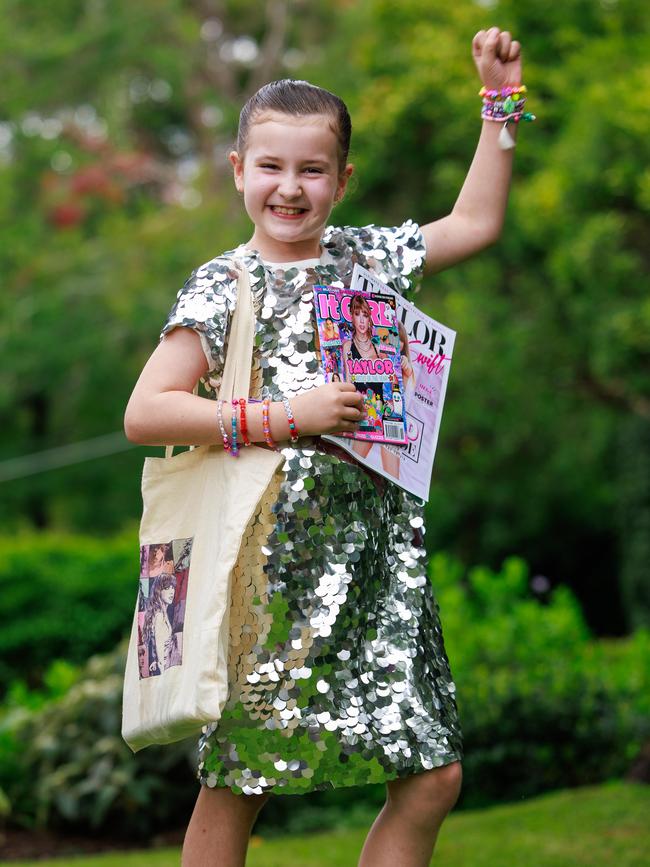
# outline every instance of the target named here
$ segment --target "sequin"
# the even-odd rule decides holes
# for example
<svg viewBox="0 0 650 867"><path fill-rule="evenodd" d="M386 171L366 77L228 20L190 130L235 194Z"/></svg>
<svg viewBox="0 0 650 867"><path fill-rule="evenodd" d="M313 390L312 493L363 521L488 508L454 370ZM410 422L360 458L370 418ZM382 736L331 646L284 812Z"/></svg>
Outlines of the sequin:
<svg viewBox="0 0 650 867"><path fill-rule="evenodd" d="M228 787L239 793L281 792L287 794L395 779L462 759L462 739L452 677L445 650L437 603L427 577L422 503L364 469L320 440L300 440L297 446L282 449L285 460L276 488L268 491L253 520L264 528L267 543L260 549L245 543L233 576L230 622L229 698L221 720L205 727L199 743L198 778L203 785ZM236 302L237 289L233 258L243 259L249 270L256 314L255 344L251 376L251 395L276 400L324 383L317 360L312 308L315 284L348 285L355 261L371 270L398 292L411 292L423 266L424 244L420 228L409 220L400 227L327 228L319 266L302 270L268 266L245 247L226 253L197 268L180 291L162 333L182 325L198 331L211 368L203 383L211 396L218 387L227 346L228 324Z"/></svg>

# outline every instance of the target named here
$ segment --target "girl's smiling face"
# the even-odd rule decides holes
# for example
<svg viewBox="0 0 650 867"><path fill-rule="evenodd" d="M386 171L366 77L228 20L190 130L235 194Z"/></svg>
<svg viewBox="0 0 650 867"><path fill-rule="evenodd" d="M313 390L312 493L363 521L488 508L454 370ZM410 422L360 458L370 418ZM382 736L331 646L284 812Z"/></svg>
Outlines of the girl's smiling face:
<svg viewBox="0 0 650 867"><path fill-rule="evenodd" d="M246 150L243 157L233 150L229 157L234 169L235 184L239 192L243 193L246 210L256 227L248 246L258 251L262 257L274 263L320 256L320 240L333 206L343 195L353 168L350 164L341 171L339 167L337 137L331 126L331 119L326 115L295 116L273 112L264 115L254 121L249 132Z"/></svg>

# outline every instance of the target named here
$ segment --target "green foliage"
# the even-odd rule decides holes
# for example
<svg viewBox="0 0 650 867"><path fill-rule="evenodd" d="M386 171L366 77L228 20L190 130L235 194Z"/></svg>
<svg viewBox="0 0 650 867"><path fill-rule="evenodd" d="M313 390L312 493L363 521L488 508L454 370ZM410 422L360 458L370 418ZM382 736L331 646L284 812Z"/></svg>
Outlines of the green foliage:
<svg viewBox="0 0 650 867"><path fill-rule="evenodd" d="M640 630L627 639L594 641L573 595L565 588L558 588L542 601L530 596L526 566L519 559L509 559L499 572L477 567L464 576L461 563L443 555L432 558L431 579L441 610L446 646L454 676L465 743L463 806L516 799L551 789L585 784L622 776L650 732L650 633ZM196 758L194 741L170 747L148 748L133 756L120 737L124 643L114 652L93 659L82 669L49 674L53 697L45 703L23 692L23 708L16 693L0 718L0 785L10 797L13 821L70 827L93 827L104 832L113 825L143 836L185 820L197 789L186 760ZM276 795L262 815L260 828L264 834L283 827L297 832L347 821L360 821L383 801L383 786L312 793L299 798ZM64 696L54 694L66 680L74 682Z"/></svg>
<svg viewBox="0 0 650 867"><path fill-rule="evenodd" d="M512 195L504 235L492 251L426 281L420 303L427 311L459 331L429 506L430 550L450 550L466 562L498 563L514 550L555 583L570 582L600 633L616 634L648 620L648 597L641 591L643 551L610 516L619 506L621 442L629 442L631 465L646 465L647 441L624 432L650 415L650 308L647 277L650 200L650 139L644 99L650 85L650 8L644 0L568 0L551 11L545 0L447 3L442 0L289 2L286 22L276 4L224 1L206 29L204 7L175 0L104 4L74 0L40 11L5 0L0 65L4 83L0 121L0 270L5 276L0 304L0 405L7 458L119 430L130 390L156 340L175 293L194 266L246 238L251 229L231 183L226 158L242 102L262 80L289 74L313 79L346 97L353 117L356 191L334 211L333 221L394 223L410 216L424 223L450 213L470 162L479 130L476 77L469 50L475 30L497 22L522 40L530 107L539 117L519 135ZM3 489L0 516L6 529L50 526L102 534L118 530L138 516L141 449L20 479ZM231 51L241 37L257 57L238 61ZM619 595L617 583L624 571L627 590Z"/></svg>
<svg viewBox="0 0 650 867"><path fill-rule="evenodd" d="M467 805L528 796L547 789L586 784L623 775L650 734L650 631L640 629L627 639L592 640L577 601L567 588L559 587L541 603L529 595L527 566L517 558L507 560L498 574L484 568L474 568L461 581L461 567L441 554L432 559L432 581L442 612L445 642L457 688L459 710L465 737L464 775Z"/></svg>
<svg viewBox="0 0 650 867"><path fill-rule="evenodd" d="M110 540L47 534L30 534L0 539L0 592L3 602L4 625L0 635L0 695L14 680L24 681L32 688L41 686L44 673L49 669L45 683L51 694L56 691L57 681L67 685L71 671L62 662L59 667L50 667L52 660L61 659L71 664L80 664L93 654L110 650L125 634L132 619L137 589L138 542L135 533L124 533ZM24 686L14 683L12 695L17 699L24 694Z"/></svg>
<svg viewBox="0 0 650 867"><path fill-rule="evenodd" d="M10 710L14 708L34 711L39 709L51 701L63 697L79 678L81 671L80 666L72 664L63 659L58 659L50 664L42 677L43 687L39 689L29 688L25 680L19 678L11 682L3 703L5 709Z"/></svg>
<svg viewBox="0 0 650 867"><path fill-rule="evenodd" d="M150 748L134 756L120 736L122 687L126 648L124 642L116 651L102 657L93 657L85 667L82 676L65 695L19 721L10 714L0 724L0 786L10 795L12 822L29 825L110 831L113 836L130 837L145 836L183 820L189 812L196 789L188 765L195 751L195 743L181 742L165 748Z"/></svg>
<svg viewBox="0 0 650 867"><path fill-rule="evenodd" d="M424 223L450 212L470 163L478 132L477 81L469 48L475 31L497 23L522 41L524 77L529 89L529 107L539 119L519 132L511 199L504 232L497 245L476 259L425 280L420 304L458 332L428 511L430 551L451 550L465 561L495 564L514 551L553 581L570 582L600 633L615 634L624 628L616 585L622 549L612 517L617 507L620 465L617 456L621 432L632 420L650 418L650 318L647 241L650 231L650 135L644 98L650 84L650 7L641 0L601 3L572 0L549 9L548 2L445 3L440 0L409 0L395 5L381 0L363 0L337 19L337 51L346 61L321 67L322 80L348 98L354 123L354 155L359 177L359 196L341 206L341 218L357 222L401 220L406 214ZM647 621L648 604L638 591L635 597L646 613L635 613L630 594L625 594L627 626ZM647 447L637 437L629 462L647 464ZM359 48L345 51L353 39Z"/></svg>
<svg viewBox="0 0 650 867"><path fill-rule="evenodd" d="M619 443L619 501L618 518L620 545L622 590L632 626L650 628L650 421L642 418L630 418L621 431Z"/></svg>

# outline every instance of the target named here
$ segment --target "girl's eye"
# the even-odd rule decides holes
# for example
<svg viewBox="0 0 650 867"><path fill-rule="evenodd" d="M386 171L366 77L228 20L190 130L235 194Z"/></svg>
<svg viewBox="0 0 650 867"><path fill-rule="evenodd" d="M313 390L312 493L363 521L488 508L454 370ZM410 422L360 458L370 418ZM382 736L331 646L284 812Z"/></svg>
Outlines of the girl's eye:
<svg viewBox="0 0 650 867"><path fill-rule="evenodd" d="M322 174L323 170L317 167L308 167L304 170L308 173Z"/></svg>
<svg viewBox="0 0 650 867"><path fill-rule="evenodd" d="M279 167L275 164L269 163L262 163L264 164L260 164L260 167L267 169L275 169Z"/></svg>

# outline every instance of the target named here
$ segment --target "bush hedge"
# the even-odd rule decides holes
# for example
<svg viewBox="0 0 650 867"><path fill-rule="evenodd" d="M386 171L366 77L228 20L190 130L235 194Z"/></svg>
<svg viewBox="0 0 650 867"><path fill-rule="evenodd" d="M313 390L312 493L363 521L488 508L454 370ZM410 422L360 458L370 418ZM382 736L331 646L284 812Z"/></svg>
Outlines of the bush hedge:
<svg viewBox="0 0 650 867"><path fill-rule="evenodd" d="M476 567L463 577L460 565L441 554L431 560L431 575L442 613L446 647L454 674L465 744L463 803L473 805L528 796L554 788L588 784L623 775L650 734L650 630L640 629L626 639L592 639L585 624L579 604L568 589L559 585L546 600L532 597L527 567L520 559L507 559L499 573Z"/></svg>
<svg viewBox="0 0 650 867"><path fill-rule="evenodd" d="M442 614L446 646L454 674L465 741L464 784L459 807L520 798L554 788L587 784L622 775L650 733L650 632L641 629L626 639L593 641L574 596L561 586L542 601L531 594L526 566L520 560L509 559L498 573L477 567L465 575L460 564L440 554L431 560L431 577ZM121 691L125 649L123 641L116 651L91 659L83 669L68 665L47 672L48 691L38 693L14 686L9 692L0 721L0 783L11 804L11 819L22 824L91 828L104 832L146 836L187 821L197 789L193 769L196 745L194 740L165 748L149 748L133 756L120 737ZM380 802L382 786L317 793L300 798L277 796L263 812L260 824L299 830L334 822L361 804Z"/></svg>
<svg viewBox="0 0 650 867"><path fill-rule="evenodd" d="M91 658L65 695L44 704L37 710L25 713L14 703L6 705L0 727L0 791L4 790L11 804L10 818L14 823L27 826L99 831L120 838L146 838L156 831L176 827L189 815L197 790L190 767L195 761L196 743L194 739L165 747L151 747L134 755L121 738L121 705L126 646L124 640L114 652Z"/></svg>
<svg viewBox="0 0 650 867"><path fill-rule="evenodd" d="M44 674L53 659L64 659L74 664L81 664L94 654L110 651L127 633L132 619L138 584L138 548L137 533L129 532L106 540L49 533L0 538L0 591L3 609L3 625L0 631L0 697L4 695L11 682L20 678L33 688L42 687Z"/></svg>

